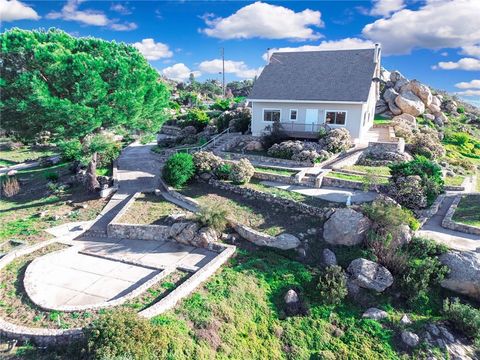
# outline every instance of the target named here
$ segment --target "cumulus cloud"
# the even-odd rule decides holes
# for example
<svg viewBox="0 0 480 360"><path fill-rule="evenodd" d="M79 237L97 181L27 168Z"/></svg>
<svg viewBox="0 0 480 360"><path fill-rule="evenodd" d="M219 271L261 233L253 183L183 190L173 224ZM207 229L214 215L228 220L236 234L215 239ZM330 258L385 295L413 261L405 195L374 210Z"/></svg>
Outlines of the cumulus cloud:
<svg viewBox="0 0 480 360"><path fill-rule="evenodd" d="M393 13L404 8L405 4L403 0L375 0L374 5L370 11L369 14L373 16L380 16L387 17L391 15Z"/></svg>
<svg viewBox="0 0 480 360"><path fill-rule="evenodd" d="M464 46L461 51L461 54L480 58L480 45L470 45L468 46Z"/></svg>
<svg viewBox="0 0 480 360"><path fill-rule="evenodd" d="M111 10L123 15L128 15L132 13L131 9L129 8L125 5L118 3L111 5L110 10Z"/></svg>
<svg viewBox="0 0 480 360"><path fill-rule="evenodd" d="M457 95L464 96L480 96L480 90L474 90L470 89L468 90L454 93Z"/></svg>
<svg viewBox="0 0 480 360"><path fill-rule="evenodd" d="M365 40L357 38L343 38L345 39L337 40L323 41L317 45L305 45L297 47L286 47L270 49L269 51L262 56L264 60L268 61L272 53L277 52L287 52L310 51L328 50L345 49L359 49L370 48L374 47L374 43L369 40Z"/></svg>
<svg viewBox="0 0 480 360"><path fill-rule="evenodd" d="M34 9L26 5L19 1L15 0L0 0L0 21L6 21L6 22L18 20L38 20L40 17Z"/></svg>
<svg viewBox="0 0 480 360"><path fill-rule="evenodd" d="M263 68L262 67L255 69L249 68L243 61L239 61L225 60L225 73L230 73L235 75L240 78L252 78L259 75ZM199 64L199 70L205 73L212 74L217 74L222 71L222 59L214 59L212 60L204 61Z"/></svg>
<svg viewBox="0 0 480 360"><path fill-rule="evenodd" d="M472 80L468 82L462 82L455 84L455 87L462 89L480 89L480 80Z"/></svg>
<svg viewBox="0 0 480 360"><path fill-rule="evenodd" d="M132 22L128 23L120 23L116 20L109 19L102 11L92 10L93 9L81 10L78 9L80 5L85 0L68 0L59 13L54 11L47 14L46 18L53 19L61 19L67 21L76 21L87 25L100 26L107 26L113 30L120 31L124 31L136 29L137 25Z"/></svg>
<svg viewBox="0 0 480 360"><path fill-rule="evenodd" d="M168 58L173 56L173 53L166 44L159 42L155 42L153 38L148 38L141 41L142 42L137 42L132 45L137 48L145 57L146 59L151 60L158 60L162 58Z"/></svg>
<svg viewBox="0 0 480 360"><path fill-rule="evenodd" d="M222 39L245 39L259 37L259 38L274 39L311 40L319 39L322 36L314 31L310 26L323 27L324 23L321 19L321 12L307 9L300 12L296 12L286 7L259 2L256 2L243 7L233 14L224 18L219 17L215 18L213 14L206 14L203 18L207 26L202 32L209 36Z"/></svg>
<svg viewBox="0 0 480 360"><path fill-rule="evenodd" d="M451 61L447 62L440 62L436 65L432 67L433 69L454 70L478 71L480 70L480 61L479 59L471 58L463 58L456 62Z"/></svg>
<svg viewBox="0 0 480 360"><path fill-rule="evenodd" d="M184 81L189 78L190 74L193 73L195 77L201 76L201 72L197 71L193 71L184 64L182 63L178 63L168 67L164 68L161 72L167 78L179 81Z"/></svg>
<svg viewBox="0 0 480 360"><path fill-rule="evenodd" d="M383 52L387 54L408 54L415 48L435 49L465 47L480 43L480 28L478 24L478 15L480 11L480 1L476 0L427 0L426 4L422 6L417 10L404 9L394 13L390 18L380 19L364 27L362 33L366 38L382 44Z"/></svg>

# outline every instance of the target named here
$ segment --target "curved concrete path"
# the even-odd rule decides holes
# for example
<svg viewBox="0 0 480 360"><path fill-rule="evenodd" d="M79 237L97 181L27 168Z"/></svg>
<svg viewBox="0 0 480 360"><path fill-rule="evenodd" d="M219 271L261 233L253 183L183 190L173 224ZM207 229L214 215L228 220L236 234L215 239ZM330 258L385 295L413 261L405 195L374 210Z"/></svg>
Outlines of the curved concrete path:
<svg viewBox="0 0 480 360"><path fill-rule="evenodd" d="M436 214L426 221L422 228L417 233L418 236L429 238L445 245L454 250L463 251L475 251L480 252L480 236L447 229L442 226L442 221L455 198L456 194L447 194L440 206Z"/></svg>

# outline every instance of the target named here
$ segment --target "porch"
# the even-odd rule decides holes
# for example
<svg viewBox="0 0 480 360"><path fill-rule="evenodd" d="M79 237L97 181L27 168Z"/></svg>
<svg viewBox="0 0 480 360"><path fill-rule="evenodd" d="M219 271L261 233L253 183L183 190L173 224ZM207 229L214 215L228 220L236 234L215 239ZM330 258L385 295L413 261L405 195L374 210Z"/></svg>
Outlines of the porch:
<svg viewBox="0 0 480 360"><path fill-rule="evenodd" d="M311 139L318 139L321 129L327 130L329 129L328 125L324 124L312 123L286 122L280 122L281 130L289 136L294 138Z"/></svg>

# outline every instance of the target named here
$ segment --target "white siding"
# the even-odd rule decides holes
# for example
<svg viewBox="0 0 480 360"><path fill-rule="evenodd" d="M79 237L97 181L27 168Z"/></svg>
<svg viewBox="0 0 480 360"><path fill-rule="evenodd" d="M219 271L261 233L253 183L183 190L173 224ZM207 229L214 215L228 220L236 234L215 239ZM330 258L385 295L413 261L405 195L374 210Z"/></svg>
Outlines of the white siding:
<svg viewBox="0 0 480 360"><path fill-rule="evenodd" d="M345 126L334 125L331 127L344 127L348 129L353 139L357 139L361 137L363 131L362 126L362 118L365 104L350 104L328 103L306 103L284 102L266 102L252 101L252 134L255 136L260 136L266 127L272 123L263 121L263 109L279 109L281 112L281 122L290 123L290 109L296 109L298 110L296 123L305 123L306 109L319 109L317 123L322 125L324 122L326 110L339 111L346 111L347 113Z"/></svg>

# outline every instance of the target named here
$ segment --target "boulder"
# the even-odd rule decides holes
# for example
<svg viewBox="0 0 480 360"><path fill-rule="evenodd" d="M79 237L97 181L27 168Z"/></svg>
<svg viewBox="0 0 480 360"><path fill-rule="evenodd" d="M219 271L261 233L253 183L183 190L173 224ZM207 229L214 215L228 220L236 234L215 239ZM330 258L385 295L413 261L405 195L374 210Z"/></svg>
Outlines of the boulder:
<svg viewBox="0 0 480 360"><path fill-rule="evenodd" d="M402 88L409 84L409 81L406 79L399 79L394 85L394 89L397 91L401 91Z"/></svg>
<svg viewBox="0 0 480 360"><path fill-rule="evenodd" d="M384 311L377 308L369 308L363 313L362 317L364 318L368 318L372 319L377 320L383 319L388 317L388 313Z"/></svg>
<svg viewBox="0 0 480 360"><path fill-rule="evenodd" d="M208 227L203 227L205 228L201 228L190 243L190 244L198 247L207 248L209 245L218 241L218 235L216 231L212 228Z"/></svg>
<svg viewBox="0 0 480 360"><path fill-rule="evenodd" d="M198 223L194 222L179 222L174 224L170 228L170 236L176 241L180 243L187 244L191 244L197 233L200 227Z"/></svg>
<svg viewBox="0 0 480 360"><path fill-rule="evenodd" d="M440 106L434 105L435 104L430 104L428 107L429 110L433 113L437 113L441 111L441 110Z"/></svg>
<svg viewBox="0 0 480 360"><path fill-rule="evenodd" d="M434 113L435 119L434 117L434 121L437 125L442 127L445 123L448 123L448 117L442 112L436 112L438 113Z"/></svg>
<svg viewBox="0 0 480 360"><path fill-rule="evenodd" d="M441 107L447 112L450 113L456 113L458 105L457 104L454 100L446 100L442 103Z"/></svg>
<svg viewBox="0 0 480 360"><path fill-rule="evenodd" d="M322 264L326 267L330 266L337 265L337 261L335 253L332 250L328 249L324 249L322 253Z"/></svg>
<svg viewBox="0 0 480 360"><path fill-rule="evenodd" d="M433 114L428 113L424 113L423 116L423 117L425 120L434 121L435 117Z"/></svg>
<svg viewBox="0 0 480 360"><path fill-rule="evenodd" d="M375 114L381 114L389 110L388 103L381 99L379 99L376 104L375 110Z"/></svg>
<svg viewBox="0 0 480 360"><path fill-rule="evenodd" d="M393 115L398 115L402 114L402 110L395 104L395 101L392 101L388 103L389 107L389 109Z"/></svg>
<svg viewBox="0 0 480 360"><path fill-rule="evenodd" d="M406 244L410 242L412 238L412 232L410 228L407 224L401 224L396 228L394 236L394 245L398 247L402 245Z"/></svg>
<svg viewBox="0 0 480 360"><path fill-rule="evenodd" d="M412 115L407 113L403 113L392 118L392 122L398 122L405 123L412 127L416 127L416 118Z"/></svg>
<svg viewBox="0 0 480 360"><path fill-rule="evenodd" d="M360 287L381 292L393 284L393 277L389 270L377 263L363 258L359 258L352 261L346 270L350 275L350 279L356 283Z"/></svg>
<svg viewBox="0 0 480 360"><path fill-rule="evenodd" d="M404 314L400 320L400 323L403 325L408 325L412 324L412 322L408 316L407 314Z"/></svg>
<svg viewBox="0 0 480 360"><path fill-rule="evenodd" d="M461 294L469 296L477 300L480 300L480 254L472 252L455 252L451 251L440 256L440 261L450 269L449 275L441 282L441 286L445 288Z"/></svg>
<svg viewBox="0 0 480 360"><path fill-rule="evenodd" d="M244 148L245 150L250 151L262 151L263 149L262 143L259 141L256 140L248 142Z"/></svg>
<svg viewBox="0 0 480 360"><path fill-rule="evenodd" d="M420 340L418 335L412 332L408 331L402 331L401 336L402 341L409 347L415 347L419 345Z"/></svg>
<svg viewBox="0 0 480 360"><path fill-rule="evenodd" d="M395 100L395 98L399 95L397 91L396 91L392 88L388 88L384 91L383 96L383 98L385 102L390 103L390 102Z"/></svg>
<svg viewBox="0 0 480 360"><path fill-rule="evenodd" d="M357 245L363 242L367 232L371 226L371 221L366 217L360 213L350 208L345 208L341 209L337 209L324 224L323 236L325 241L334 245L344 245L348 246Z"/></svg>
<svg viewBox="0 0 480 360"><path fill-rule="evenodd" d="M402 112L405 113L410 114L416 117L422 114L425 110L425 106L421 99L415 95L412 91L408 90L398 95L395 99L395 103Z"/></svg>
<svg viewBox="0 0 480 360"><path fill-rule="evenodd" d="M439 95L434 95L433 97L432 95L432 100L431 105L434 105L440 107L441 105L441 98L440 100Z"/></svg>
<svg viewBox="0 0 480 360"><path fill-rule="evenodd" d="M300 242L299 238L291 234L285 233L284 233L275 237L275 241L269 245L283 250L286 250L295 248L299 246L301 242Z"/></svg>
<svg viewBox="0 0 480 360"><path fill-rule="evenodd" d="M289 289L285 295L284 298L285 303L287 304L298 303L299 301L299 297L295 290L291 289Z"/></svg>
<svg viewBox="0 0 480 360"><path fill-rule="evenodd" d="M390 73L390 81L394 82L394 83L400 80L406 80L406 79L399 71L395 70L391 72Z"/></svg>
<svg viewBox="0 0 480 360"><path fill-rule="evenodd" d="M432 102L432 95L430 89L425 85L416 80L412 80L402 87L401 92L408 91L412 91L415 95L421 99L424 104L424 105L428 107Z"/></svg>
<svg viewBox="0 0 480 360"><path fill-rule="evenodd" d="M381 68L380 73L380 79L385 82L390 81L391 75L391 73L387 70L385 68Z"/></svg>

